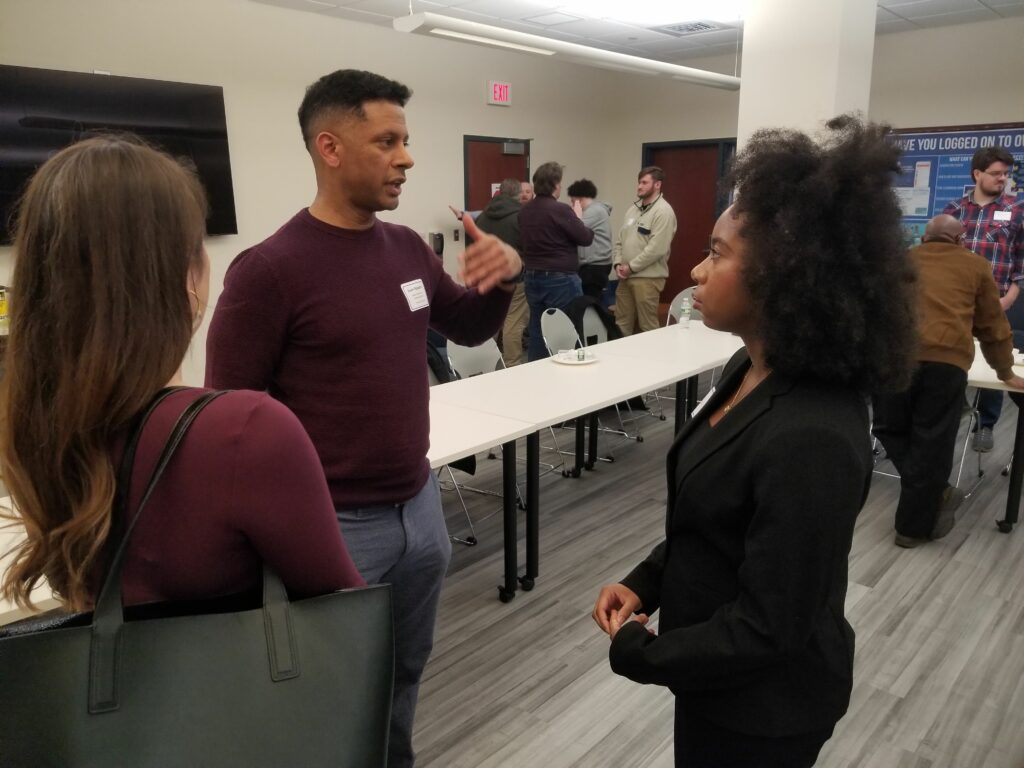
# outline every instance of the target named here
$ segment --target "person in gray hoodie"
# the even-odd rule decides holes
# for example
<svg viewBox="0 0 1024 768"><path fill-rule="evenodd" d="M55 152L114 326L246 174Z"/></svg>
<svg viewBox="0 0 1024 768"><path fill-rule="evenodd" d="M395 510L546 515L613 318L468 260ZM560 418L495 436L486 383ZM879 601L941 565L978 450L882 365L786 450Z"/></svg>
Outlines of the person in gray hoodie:
<svg viewBox="0 0 1024 768"><path fill-rule="evenodd" d="M574 208L587 228L594 232L594 239L591 245L578 247L579 261L579 273L584 294L600 300L608 281L612 263L612 246L610 220L612 205L595 199L598 193L595 184L587 179L580 179L569 186L568 193Z"/></svg>

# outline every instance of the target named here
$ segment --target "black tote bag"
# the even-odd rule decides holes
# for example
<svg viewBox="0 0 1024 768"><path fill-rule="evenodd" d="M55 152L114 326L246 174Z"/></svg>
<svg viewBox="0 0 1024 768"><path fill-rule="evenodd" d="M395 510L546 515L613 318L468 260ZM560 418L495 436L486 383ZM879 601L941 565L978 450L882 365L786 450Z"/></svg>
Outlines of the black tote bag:
<svg viewBox="0 0 1024 768"><path fill-rule="evenodd" d="M218 392L198 398L181 416L161 455L135 517L117 549L93 613L30 619L0 628L0 766L7 768L149 767L316 766L371 768L385 765L393 679L393 635L390 588L385 585L349 590L290 602L281 580L265 566L261 606L229 611L216 600L197 613L195 603L184 616L169 608L144 611L148 617L126 620L121 604L121 571L129 536L166 464L197 414ZM131 441L132 455L141 426Z"/></svg>

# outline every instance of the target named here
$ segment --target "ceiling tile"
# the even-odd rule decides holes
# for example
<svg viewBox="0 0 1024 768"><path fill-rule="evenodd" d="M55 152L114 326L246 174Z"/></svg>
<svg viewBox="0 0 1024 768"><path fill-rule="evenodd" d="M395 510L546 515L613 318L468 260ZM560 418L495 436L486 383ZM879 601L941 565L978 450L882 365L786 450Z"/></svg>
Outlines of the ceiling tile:
<svg viewBox="0 0 1024 768"><path fill-rule="evenodd" d="M617 25L613 26L600 20L587 19L554 25L549 27L551 29L584 37L598 39L610 38L609 30L617 30ZM620 39L616 38L616 42L623 42L628 38L624 37ZM522 19L524 21L533 23L535 19Z"/></svg>
<svg viewBox="0 0 1024 768"><path fill-rule="evenodd" d="M877 24L876 29L876 34L883 34L897 32L910 31L922 28L915 23L901 19L894 19L896 20Z"/></svg>
<svg viewBox="0 0 1024 768"><path fill-rule="evenodd" d="M883 23L898 20L901 18L891 11L887 10L881 6L878 6L876 13L876 23Z"/></svg>
<svg viewBox="0 0 1024 768"><path fill-rule="evenodd" d="M980 0L984 5L997 10L1001 13L1005 9L1011 9L1016 8L1024 10L1024 0Z"/></svg>
<svg viewBox="0 0 1024 768"><path fill-rule="evenodd" d="M539 7L537 3L529 2L525 0L472 0L468 2L461 0L438 0L442 2L456 4L460 9L484 14L498 18L509 19L519 19L545 12L545 9Z"/></svg>
<svg viewBox="0 0 1024 768"><path fill-rule="evenodd" d="M742 37L742 31L735 29L720 30L696 33L680 39L690 39L702 45L719 45L729 43L733 44Z"/></svg>
<svg viewBox="0 0 1024 768"><path fill-rule="evenodd" d="M884 3L885 8L890 9L903 18L912 19L921 16L930 16L947 13L968 11L985 10L978 0L889 0Z"/></svg>
<svg viewBox="0 0 1024 768"><path fill-rule="evenodd" d="M575 23L584 21L581 17L555 11L546 13L532 15L527 17L523 17L521 20L544 26L561 26L570 23Z"/></svg>
<svg viewBox="0 0 1024 768"><path fill-rule="evenodd" d="M908 17L912 21L922 27L936 27L999 19L1000 17L989 9L974 10L937 14L932 16Z"/></svg>
<svg viewBox="0 0 1024 768"><path fill-rule="evenodd" d="M734 54L737 50L737 45L735 44L723 44L711 46L706 46L701 49L701 55L707 55Z"/></svg>
<svg viewBox="0 0 1024 768"><path fill-rule="evenodd" d="M390 15L379 14L349 7L337 7L339 8L329 10L326 15L334 17L358 22L390 27L394 17Z"/></svg>

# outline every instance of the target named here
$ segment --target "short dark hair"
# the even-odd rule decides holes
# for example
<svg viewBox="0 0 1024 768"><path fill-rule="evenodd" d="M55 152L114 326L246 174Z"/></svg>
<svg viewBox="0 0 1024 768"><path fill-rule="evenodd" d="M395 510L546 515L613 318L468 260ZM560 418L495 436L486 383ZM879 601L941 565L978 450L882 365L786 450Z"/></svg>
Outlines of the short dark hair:
<svg viewBox="0 0 1024 768"><path fill-rule="evenodd" d="M501 182L498 194L500 195L518 200L521 190L521 183L518 179L509 177L505 179Z"/></svg>
<svg viewBox="0 0 1024 768"><path fill-rule="evenodd" d="M365 117L364 104L371 101L387 101L403 107L413 93L407 86L371 72L344 68L323 76L307 88L298 112L298 117L303 138L307 146L312 139L312 127L314 122L326 112L335 111L351 114L361 118Z"/></svg>
<svg viewBox="0 0 1024 768"><path fill-rule="evenodd" d="M737 157L723 188L739 190L734 212L741 217L741 234L745 243L743 281L751 297L769 367L795 380L808 379L857 388L865 393L902 389L909 383L916 343L915 272L904 243L900 209L891 186L899 167L900 148L888 138L889 126L867 123L849 114L828 121L829 134L819 144L801 132L785 129L757 131Z"/></svg>
<svg viewBox="0 0 1024 768"><path fill-rule="evenodd" d="M650 175L654 181L664 181L665 176L663 170L658 166L652 165L642 168L638 174L637 179L638 181L647 175Z"/></svg>
<svg viewBox="0 0 1024 768"><path fill-rule="evenodd" d="M596 198L598 193L597 189L593 182L585 178L574 182L568 187L568 195L571 197Z"/></svg>
<svg viewBox="0 0 1024 768"><path fill-rule="evenodd" d="M564 167L556 162L547 162L539 166L533 175L533 179L534 191L536 195L552 195L556 187L562 180Z"/></svg>
<svg viewBox="0 0 1024 768"><path fill-rule="evenodd" d="M977 150L973 155L971 165L971 171L986 171L994 162L1000 162L1012 167L1014 163L1012 155L1005 149L1001 147L988 147Z"/></svg>

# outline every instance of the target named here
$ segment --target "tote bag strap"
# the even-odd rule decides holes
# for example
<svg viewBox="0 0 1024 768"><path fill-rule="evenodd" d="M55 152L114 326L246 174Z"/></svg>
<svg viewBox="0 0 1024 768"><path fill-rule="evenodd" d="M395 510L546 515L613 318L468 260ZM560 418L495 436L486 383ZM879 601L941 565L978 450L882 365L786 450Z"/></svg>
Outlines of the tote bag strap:
<svg viewBox="0 0 1024 768"><path fill-rule="evenodd" d="M121 574L129 540L161 476L198 414L211 402L226 392L218 391L208 393L198 398L187 407L177 420L158 459L138 507L117 547L95 606L93 617L90 657L89 713L96 713L116 710L118 706L117 677L117 654L123 618ZM142 428L133 433L131 444L125 451L133 457ZM156 404L146 414L147 419ZM122 462L122 475L126 465Z"/></svg>
<svg viewBox="0 0 1024 768"><path fill-rule="evenodd" d="M132 420L117 474L111 521L111 529L105 546L106 560L109 563L123 539L125 523L127 516L126 510L137 448L141 435L151 416L161 404L171 395L187 387L168 387L160 390L154 397L146 409Z"/></svg>

